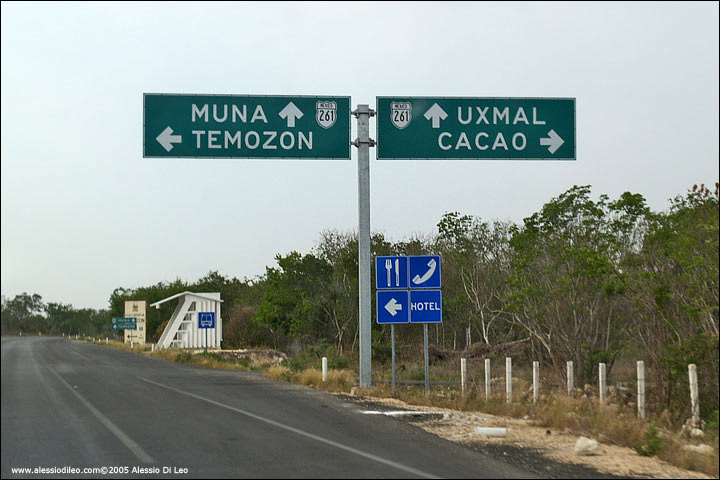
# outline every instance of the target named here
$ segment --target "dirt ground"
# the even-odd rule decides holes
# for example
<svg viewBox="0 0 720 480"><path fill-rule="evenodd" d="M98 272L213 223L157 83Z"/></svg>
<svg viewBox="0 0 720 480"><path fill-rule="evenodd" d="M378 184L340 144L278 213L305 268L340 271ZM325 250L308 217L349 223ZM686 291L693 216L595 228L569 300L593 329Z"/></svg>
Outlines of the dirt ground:
<svg viewBox="0 0 720 480"><path fill-rule="evenodd" d="M582 456L576 454L573 449L579 437L565 432L557 432L533 426L529 420L502 417L476 412L463 412L440 408L413 406L396 399L354 397L358 400L379 409L392 410L412 410L420 412L431 412L432 414L403 415L397 417L442 438L459 443L486 453L517 459L519 464L540 475L558 478L714 478L701 473L680 469L653 457L640 456L634 449L604 443L599 439L603 449L598 455ZM475 428L479 426L490 427L505 427L508 434L504 437L486 437L475 434Z"/></svg>

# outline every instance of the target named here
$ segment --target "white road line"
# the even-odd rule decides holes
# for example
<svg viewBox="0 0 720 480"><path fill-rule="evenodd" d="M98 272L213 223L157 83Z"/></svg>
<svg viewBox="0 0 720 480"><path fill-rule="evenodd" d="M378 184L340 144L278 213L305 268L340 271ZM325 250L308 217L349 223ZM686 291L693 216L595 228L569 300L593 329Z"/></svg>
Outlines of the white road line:
<svg viewBox="0 0 720 480"><path fill-rule="evenodd" d="M364 410L359 412L363 414L376 415L394 416L417 415L442 415L442 412L418 411L408 411L406 410L388 411Z"/></svg>
<svg viewBox="0 0 720 480"><path fill-rule="evenodd" d="M89 358L70 349L68 349L70 352L86 360L90 360Z"/></svg>
<svg viewBox="0 0 720 480"><path fill-rule="evenodd" d="M199 395L187 392L138 376L137 378L146 382L152 384L162 387L180 394L188 396L249 417L254 419L297 434L357 455L397 469L424 478L441 478L414 468L374 455L316 435L251 413L207 398Z"/></svg>
<svg viewBox="0 0 720 480"><path fill-rule="evenodd" d="M98 410L87 400L82 396L56 372L56 371L46 364L47 367L70 392L77 397L80 402L87 407L96 418L104 425L130 450L131 450L140 461L146 463L153 463L154 459L146 452L138 444Z"/></svg>

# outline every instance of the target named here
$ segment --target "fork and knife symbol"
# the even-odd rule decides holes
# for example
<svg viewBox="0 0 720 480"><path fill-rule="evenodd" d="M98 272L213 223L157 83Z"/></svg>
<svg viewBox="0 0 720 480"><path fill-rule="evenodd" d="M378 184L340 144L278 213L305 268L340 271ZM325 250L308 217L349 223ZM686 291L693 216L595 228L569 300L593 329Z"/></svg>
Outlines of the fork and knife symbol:
<svg viewBox="0 0 720 480"><path fill-rule="evenodd" d="M385 263L385 267L387 271L387 286L391 286L391 271L393 267L393 263L392 259L386 259ZM399 268L399 259L395 259L395 268L396 286L399 286L400 282L399 273L400 275Z"/></svg>

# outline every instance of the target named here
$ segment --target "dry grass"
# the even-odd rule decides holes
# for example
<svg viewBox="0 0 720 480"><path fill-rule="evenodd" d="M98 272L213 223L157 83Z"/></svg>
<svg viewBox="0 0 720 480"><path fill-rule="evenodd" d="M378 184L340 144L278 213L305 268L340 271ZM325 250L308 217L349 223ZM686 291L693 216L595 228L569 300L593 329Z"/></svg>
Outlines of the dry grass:
<svg viewBox="0 0 720 480"><path fill-rule="evenodd" d="M322 382L322 372L317 369L307 369L297 372L293 372L290 368L282 366L275 366L267 369L264 374L270 378L276 379L327 390L337 392L349 393L355 382L355 374L350 370L338 370L330 369L328 372L328 378L327 382Z"/></svg>

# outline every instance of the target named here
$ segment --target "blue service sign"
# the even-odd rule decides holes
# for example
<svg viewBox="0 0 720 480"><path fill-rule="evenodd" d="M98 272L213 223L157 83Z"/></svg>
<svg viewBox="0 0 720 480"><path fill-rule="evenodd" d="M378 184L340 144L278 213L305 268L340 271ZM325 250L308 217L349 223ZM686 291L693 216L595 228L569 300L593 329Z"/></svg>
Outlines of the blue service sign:
<svg viewBox="0 0 720 480"><path fill-rule="evenodd" d="M376 289L408 288L408 258L405 256L376 256Z"/></svg>
<svg viewBox="0 0 720 480"><path fill-rule="evenodd" d="M409 298L407 290L397 291L384 290L382 291L377 291L377 302L376 306L377 310L377 324L400 324L409 322Z"/></svg>
<svg viewBox="0 0 720 480"><path fill-rule="evenodd" d="M198 314L199 324L199 328L215 328L215 312L199 312Z"/></svg>
<svg viewBox="0 0 720 480"><path fill-rule="evenodd" d="M439 255L427 255L423 256L409 256L409 270L410 288L441 288L441 268Z"/></svg>
<svg viewBox="0 0 720 480"><path fill-rule="evenodd" d="M441 290L410 290L410 323L442 323L442 295Z"/></svg>

